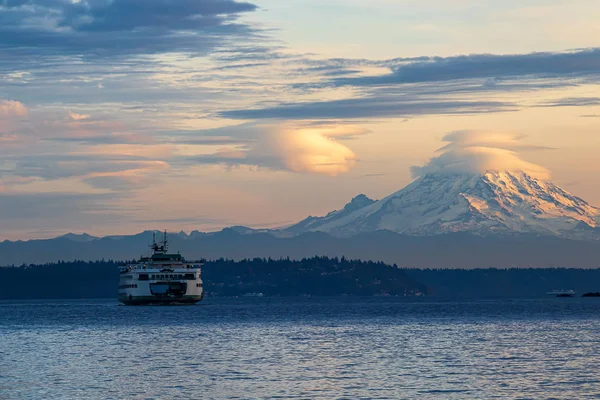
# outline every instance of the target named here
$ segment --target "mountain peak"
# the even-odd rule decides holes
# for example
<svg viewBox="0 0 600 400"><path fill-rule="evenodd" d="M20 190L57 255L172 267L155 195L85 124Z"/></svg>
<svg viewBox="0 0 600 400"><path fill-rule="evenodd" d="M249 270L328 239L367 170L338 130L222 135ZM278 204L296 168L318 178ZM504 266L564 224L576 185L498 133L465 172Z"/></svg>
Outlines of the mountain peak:
<svg viewBox="0 0 600 400"><path fill-rule="evenodd" d="M346 211L353 211L362 208L371 204L375 202L375 200L373 200L368 197L364 194L360 194L356 196L347 204L346 204L343 210Z"/></svg>

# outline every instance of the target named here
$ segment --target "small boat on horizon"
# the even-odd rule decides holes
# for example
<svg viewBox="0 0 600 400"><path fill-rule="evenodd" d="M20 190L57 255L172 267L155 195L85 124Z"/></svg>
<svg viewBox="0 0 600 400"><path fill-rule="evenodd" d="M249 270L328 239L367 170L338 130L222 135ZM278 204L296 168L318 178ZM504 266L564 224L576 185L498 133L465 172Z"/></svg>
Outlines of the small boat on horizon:
<svg viewBox="0 0 600 400"><path fill-rule="evenodd" d="M570 289L555 289L548 292L547 295L550 295L558 297L573 297L577 294L574 290Z"/></svg>

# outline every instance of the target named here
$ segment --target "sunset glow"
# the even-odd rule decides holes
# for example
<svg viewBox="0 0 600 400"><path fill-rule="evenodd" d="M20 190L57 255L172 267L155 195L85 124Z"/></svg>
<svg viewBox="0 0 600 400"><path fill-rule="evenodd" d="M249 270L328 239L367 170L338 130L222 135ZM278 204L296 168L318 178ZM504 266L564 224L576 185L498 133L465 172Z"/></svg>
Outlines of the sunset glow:
<svg viewBox="0 0 600 400"><path fill-rule="evenodd" d="M174 2L166 15L154 15L160 8L148 7L134 17L124 18L129 2L100 2L93 7L77 2L33 0L30 5L13 2L0 5L0 220L0 239L45 238L73 231L98 235L134 233L144 229L213 230L237 224L255 227L279 226L341 207L359 192L376 199L398 190L422 174L443 170L470 171L516 168L547 179L599 206L600 96L600 3L592 0L560 1L383 1L221 1L215 10L201 2Z"/></svg>

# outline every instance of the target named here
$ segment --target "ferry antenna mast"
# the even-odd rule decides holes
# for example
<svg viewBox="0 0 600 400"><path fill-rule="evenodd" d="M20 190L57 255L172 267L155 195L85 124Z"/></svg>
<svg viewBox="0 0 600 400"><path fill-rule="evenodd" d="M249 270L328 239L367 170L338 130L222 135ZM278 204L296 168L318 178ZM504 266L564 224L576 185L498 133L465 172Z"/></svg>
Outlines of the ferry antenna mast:
<svg viewBox="0 0 600 400"><path fill-rule="evenodd" d="M166 252L167 252L168 248L167 231L168 230L164 230L163 239L163 251Z"/></svg>

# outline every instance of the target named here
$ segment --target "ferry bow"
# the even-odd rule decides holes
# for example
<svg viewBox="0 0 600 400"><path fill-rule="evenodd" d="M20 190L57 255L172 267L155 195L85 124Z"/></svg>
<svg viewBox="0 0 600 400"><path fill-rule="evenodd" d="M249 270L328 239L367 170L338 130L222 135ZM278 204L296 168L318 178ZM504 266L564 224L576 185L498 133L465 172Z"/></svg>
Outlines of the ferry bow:
<svg viewBox="0 0 600 400"><path fill-rule="evenodd" d="M118 300L126 305L173 304L195 304L203 299L203 283L201 277L201 262L188 262L179 254L168 254L168 243L166 231L162 239L159 244L156 240L156 234L153 232L153 240L151 245L152 253L151 257L142 257L138 262L124 265L120 267L120 278L118 294Z"/></svg>

